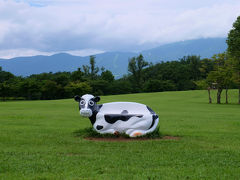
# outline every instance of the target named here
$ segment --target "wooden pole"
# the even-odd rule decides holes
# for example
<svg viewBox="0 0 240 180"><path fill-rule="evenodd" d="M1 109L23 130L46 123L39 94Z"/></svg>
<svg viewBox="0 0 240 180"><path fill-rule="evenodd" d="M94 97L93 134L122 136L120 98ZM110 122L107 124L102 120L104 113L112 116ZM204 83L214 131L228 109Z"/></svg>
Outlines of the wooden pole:
<svg viewBox="0 0 240 180"><path fill-rule="evenodd" d="M228 88L226 88L226 104L228 104Z"/></svg>
<svg viewBox="0 0 240 180"><path fill-rule="evenodd" d="M208 91L209 103L210 105L212 102L210 91L212 89L209 87L208 86Z"/></svg>

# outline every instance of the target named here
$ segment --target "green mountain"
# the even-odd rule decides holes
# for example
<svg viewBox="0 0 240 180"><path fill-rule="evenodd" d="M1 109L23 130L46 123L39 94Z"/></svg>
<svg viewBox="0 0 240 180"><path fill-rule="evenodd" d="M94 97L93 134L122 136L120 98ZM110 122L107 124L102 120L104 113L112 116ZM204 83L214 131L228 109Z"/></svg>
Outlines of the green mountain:
<svg viewBox="0 0 240 180"><path fill-rule="evenodd" d="M205 39L201 39L184 41L163 45L149 50L142 51L142 53L147 60L153 62L177 60L180 58L184 56L191 55L198 55L202 57L203 58L210 58L215 54L224 52L227 49L226 38L209 38Z"/></svg>
<svg viewBox="0 0 240 180"><path fill-rule="evenodd" d="M75 56L65 53L61 53L50 56L42 56L22 57L18 57L10 59L0 59L0 66L2 66L3 70L11 72L16 75L27 76L32 74L36 74L44 72L72 71L83 65L89 64L89 57L85 57ZM155 63L162 61L166 61L177 60L183 56L192 55L199 55L204 58L209 58L213 56L213 54L220 53L225 51L227 47L226 42L226 38L209 38L205 39L190 40L163 45L158 47L140 52L144 57L147 61ZM140 53L126 52L107 52L96 55L96 62L97 66L107 69L111 70L116 77L121 77L122 75L127 73L127 69L128 61L131 57L138 55Z"/></svg>

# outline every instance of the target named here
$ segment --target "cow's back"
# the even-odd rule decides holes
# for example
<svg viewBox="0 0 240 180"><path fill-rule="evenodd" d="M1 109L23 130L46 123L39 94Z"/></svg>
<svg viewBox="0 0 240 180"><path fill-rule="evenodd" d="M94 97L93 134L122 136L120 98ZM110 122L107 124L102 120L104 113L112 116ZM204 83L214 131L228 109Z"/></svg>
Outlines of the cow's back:
<svg viewBox="0 0 240 180"><path fill-rule="evenodd" d="M146 105L138 103L132 102L113 102L111 103L107 103L103 104L99 112L103 114L120 114L124 113L131 114L150 114L150 112L147 107Z"/></svg>

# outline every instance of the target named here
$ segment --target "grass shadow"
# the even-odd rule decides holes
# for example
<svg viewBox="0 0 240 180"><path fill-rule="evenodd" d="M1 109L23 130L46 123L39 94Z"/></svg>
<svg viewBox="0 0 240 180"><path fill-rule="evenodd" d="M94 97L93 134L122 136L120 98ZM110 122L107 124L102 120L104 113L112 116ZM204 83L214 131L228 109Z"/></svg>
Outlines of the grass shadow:
<svg viewBox="0 0 240 180"><path fill-rule="evenodd" d="M73 132L74 137L91 138L117 138L115 139L120 138L130 139L129 135L125 134L126 133L112 134L101 134L97 132L91 127L83 129L81 129L77 130ZM135 137L134 139L152 139L158 139L163 137L159 130L159 127L157 127L153 132L140 136Z"/></svg>

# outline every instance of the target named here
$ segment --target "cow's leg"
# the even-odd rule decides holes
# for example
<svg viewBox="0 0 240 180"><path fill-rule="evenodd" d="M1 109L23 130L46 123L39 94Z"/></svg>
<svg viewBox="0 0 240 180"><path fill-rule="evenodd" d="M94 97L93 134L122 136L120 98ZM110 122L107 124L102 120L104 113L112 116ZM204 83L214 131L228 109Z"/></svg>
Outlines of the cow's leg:
<svg viewBox="0 0 240 180"><path fill-rule="evenodd" d="M115 130L113 129L109 129L104 131L99 131L99 133L104 134L108 134L106 133L113 134L115 133Z"/></svg>
<svg viewBox="0 0 240 180"><path fill-rule="evenodd" d="M125 133L130 136L130 134L135 130L133 129L128 129Z"/></svg>
<svg viewBox="0 0 240 180"><path fill-rule="evenodd" d="M146 131L140 130L133 130L135 131L131 132L130 137L134 137L141 136L146 134Z"/></svg>

